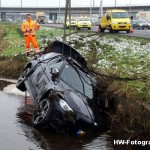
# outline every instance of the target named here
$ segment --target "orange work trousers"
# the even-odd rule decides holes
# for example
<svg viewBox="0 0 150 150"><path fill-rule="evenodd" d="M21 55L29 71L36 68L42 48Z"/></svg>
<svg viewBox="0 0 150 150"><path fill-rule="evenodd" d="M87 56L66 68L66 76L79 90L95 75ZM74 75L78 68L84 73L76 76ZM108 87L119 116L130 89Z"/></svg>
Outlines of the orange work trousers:
<svg viewBox="0 0 150 150"><path fill-rule="evenodd" d="M38 44L36 38L36 36L28 35L29 36L24 36L25 38L26 49L26 53L30 52L30 43L31 43L34 49L35 53L39 53L40 52L39 49Z"/></svg>

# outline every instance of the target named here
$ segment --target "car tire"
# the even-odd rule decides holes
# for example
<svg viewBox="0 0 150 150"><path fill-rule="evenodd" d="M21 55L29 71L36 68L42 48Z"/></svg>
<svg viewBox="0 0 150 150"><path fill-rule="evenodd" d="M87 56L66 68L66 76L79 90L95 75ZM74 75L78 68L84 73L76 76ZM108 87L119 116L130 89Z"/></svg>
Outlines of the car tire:
<svg viewBox="0 0 150 150"><path fill-rule="evenodd" d="M138 29L139 30L141 30L143 28L139 26Z"/></svg>
<svg viewBox="0 0 150 150"><path fill-rule="evenodd" d="M77 26L77 30L80 30L79 26L78 28Z"/></svg>
<svg viewBox="0 0 150 150"><path fill-rule="evenodd" d="M24 92L25 91L27 90L25 85L23 81L22 83L22 81L27 74L28 74L31 69L32 68L26 68L19 78L18 81L17 85L16 86L17 88Z"/></svg>
<svg viewBox="0 0 150 150"><path fill-rule="evenodd" d="M90 26L88 29L89 30L91 30Z"/></svg>
<svg viewBox="0 0 150 150"><path fill-rule="evenodd" d="M51 113L51 103L49 99L47 98L42 100L38 103L37 108L34 113L32 118L32 122L33 126L39 128L48 126L49 120Z"/></svg>

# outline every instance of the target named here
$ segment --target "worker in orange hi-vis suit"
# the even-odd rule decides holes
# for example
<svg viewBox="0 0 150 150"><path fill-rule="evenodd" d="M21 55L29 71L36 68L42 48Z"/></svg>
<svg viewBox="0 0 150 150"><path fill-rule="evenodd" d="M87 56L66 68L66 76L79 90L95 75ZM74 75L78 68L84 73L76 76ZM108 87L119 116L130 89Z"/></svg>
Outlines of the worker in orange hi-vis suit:
<svg viewBox="0 0 150 150"><path fill-rule="evenodd" d="M36 38L36 29L37 31L40 27L39 24L34 21L31 20L31 16L32 15L28 14L26 16L26 21L24 22L23 23L21 27L21 31L25 34L24 35L26 46L26 54L29 55L30 51L30 43L32 43L34 50L34 51L36 54L40 52Z"/></svg>

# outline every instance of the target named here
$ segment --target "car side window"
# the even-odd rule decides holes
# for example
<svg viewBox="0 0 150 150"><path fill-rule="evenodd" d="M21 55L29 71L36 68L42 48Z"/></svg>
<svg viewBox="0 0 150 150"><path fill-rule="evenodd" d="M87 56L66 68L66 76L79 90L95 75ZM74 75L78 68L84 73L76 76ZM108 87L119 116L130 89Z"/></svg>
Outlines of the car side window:
<svg viewBox="0 0 150 150"><path fill-rule="evenodd" d="M66 65L61 75L61 79L74 88L79 91L83 93L83 84L78 74L74 68L69 65Z"/></svg>
<svg viewBox="0 0 150 150"><path fill-rule="evenodd" d="M55 68L60 69L63 63L63 61L60 57L60 59L57 59L49 61L48 64L49 68Z"/></svg>

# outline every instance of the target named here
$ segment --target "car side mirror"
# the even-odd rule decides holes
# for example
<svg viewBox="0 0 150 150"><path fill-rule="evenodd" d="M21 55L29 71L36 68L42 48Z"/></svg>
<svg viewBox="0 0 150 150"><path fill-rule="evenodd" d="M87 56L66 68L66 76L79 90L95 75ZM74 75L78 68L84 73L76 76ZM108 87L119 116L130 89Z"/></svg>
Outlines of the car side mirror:
<svg viewBox="0 0 150 150"><path fill-rule="evenodd" d="M50 72L52 75L52 80L53 82L58 80L59 72L60 71L56 68L52 68L51 67Z"/></svg>
<svg viewBox="0 0 150 150"><path fill-rule="evenodd" d="M51 72L52 75L57 76L59 75L59 70L56 68L51 68L50 72Z"/></svg>

